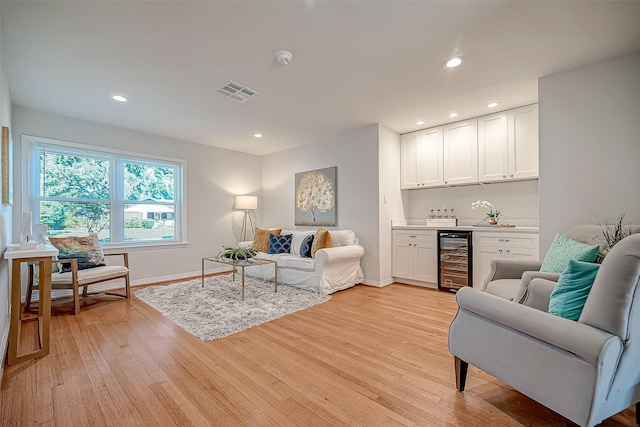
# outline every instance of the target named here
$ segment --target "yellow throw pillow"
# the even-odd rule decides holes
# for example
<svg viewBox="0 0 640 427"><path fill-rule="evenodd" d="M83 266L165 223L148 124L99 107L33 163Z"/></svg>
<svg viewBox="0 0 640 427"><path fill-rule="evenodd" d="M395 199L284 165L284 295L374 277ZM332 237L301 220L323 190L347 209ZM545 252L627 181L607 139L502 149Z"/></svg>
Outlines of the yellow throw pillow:
<svg viewBox="0 0 640 427"><path fill-rule="evenodd" d="M315 254L319 249L328 248L332 246L331 236L329 231L323 229L323 228L318 228L313 241L311 251L312 258L315 258Z"/></svg>
<svg viewBox="0 0 640 427"><path fill-rule="evenodd" d="M270 234L276 235L280 235L281 229L266 230L256 227L254 233L254 238L251 247L257 250L257 251L267 253L269 246L269 238Z"/></svg>

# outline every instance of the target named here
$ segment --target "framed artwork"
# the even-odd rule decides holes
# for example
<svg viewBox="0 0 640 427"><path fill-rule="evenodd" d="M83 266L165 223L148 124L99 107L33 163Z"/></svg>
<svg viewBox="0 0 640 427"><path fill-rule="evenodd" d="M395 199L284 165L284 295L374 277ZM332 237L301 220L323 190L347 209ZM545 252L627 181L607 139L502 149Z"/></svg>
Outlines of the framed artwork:
<svg viewBox="0 0 640 427"><path fill-rule="evenodd" d="M295 175L295 226L336 226L336 214L337 192L336 179L337 167L330 167L322 169L297 173Z"/></svg>
<svg viewBox="0 0 640 427"><path fill-rule="evenodd" d="M13 201L13 152L12 154L13 149L10 137L9 128L3 125L2 130L1 163L2 179L2 205L12 205Z"/></svg>

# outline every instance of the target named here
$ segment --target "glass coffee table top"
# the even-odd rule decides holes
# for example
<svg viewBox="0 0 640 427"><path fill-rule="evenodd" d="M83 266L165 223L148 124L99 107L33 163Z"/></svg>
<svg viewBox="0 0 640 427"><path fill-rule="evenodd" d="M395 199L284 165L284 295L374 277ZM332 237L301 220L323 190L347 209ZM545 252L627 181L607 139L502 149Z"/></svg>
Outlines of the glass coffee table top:
<svg viewBox="0 0 640 427"><path fill-rule="evenodd" d="M205 277L205 262L214 262L233 266L232 273L232 280L235 282L236 268L241 267L242 289L242 300L244 300L245 276L245 267L257 266L261 265L272 264L274 265L274 292L277 293L278 282L277 279L277 265L276 260L274 260L256 257L245 260L236 260L228 258L208 257L202 257L202 274L201 278L202 282L202 287L204 287Z"/></svg>

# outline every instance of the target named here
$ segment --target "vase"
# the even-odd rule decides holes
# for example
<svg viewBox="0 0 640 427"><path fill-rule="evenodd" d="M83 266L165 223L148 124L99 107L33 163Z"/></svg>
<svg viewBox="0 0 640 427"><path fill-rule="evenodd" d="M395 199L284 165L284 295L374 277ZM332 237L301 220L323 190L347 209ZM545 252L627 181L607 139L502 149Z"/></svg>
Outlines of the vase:
<svg viewBox="0 0 640 427"><path fill-rule="evenodd" d="M488 219L488 223L491 225L497 225L498 223L498 217L496 216L489 216Z"/></svg>

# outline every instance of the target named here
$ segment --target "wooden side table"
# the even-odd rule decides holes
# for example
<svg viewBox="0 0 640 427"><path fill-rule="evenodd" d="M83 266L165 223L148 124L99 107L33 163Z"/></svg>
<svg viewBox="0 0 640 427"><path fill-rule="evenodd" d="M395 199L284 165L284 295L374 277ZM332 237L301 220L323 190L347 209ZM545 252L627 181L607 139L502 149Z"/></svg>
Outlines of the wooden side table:
<svg viewBox="0 0 640 427"><path fill-rule="evenodd" d="M12 245L4 252L4 258L11 261L11 309L8 353L7 364L12 364L47 355L49 351L49 341L51 306L51 286L52 258L58 255L58 251L55 247L48 245L42 245L33 250L20 250L18 245ZM39 263L39 305L38 316L28 319L22 319L21 314L21 263ZM38 320L39 349L25 354L18 355L21 325L23 320Z"/></svg>

